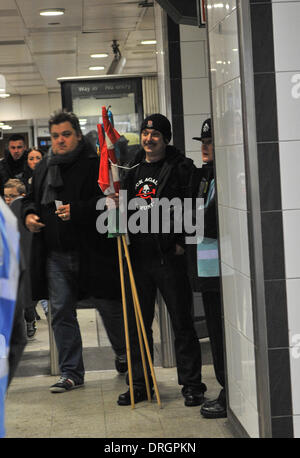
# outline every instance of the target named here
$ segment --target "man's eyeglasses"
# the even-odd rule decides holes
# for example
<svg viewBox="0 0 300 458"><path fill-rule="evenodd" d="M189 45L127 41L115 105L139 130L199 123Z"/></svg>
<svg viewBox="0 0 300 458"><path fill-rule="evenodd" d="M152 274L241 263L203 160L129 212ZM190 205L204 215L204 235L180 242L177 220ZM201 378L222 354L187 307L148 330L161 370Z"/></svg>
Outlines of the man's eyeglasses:
<svg viewBox="0 0 300 458"><path fill-rule="evenodd" d="M4 198L8 198L12 199L21 196L18 194L4 194Z"/></svg>

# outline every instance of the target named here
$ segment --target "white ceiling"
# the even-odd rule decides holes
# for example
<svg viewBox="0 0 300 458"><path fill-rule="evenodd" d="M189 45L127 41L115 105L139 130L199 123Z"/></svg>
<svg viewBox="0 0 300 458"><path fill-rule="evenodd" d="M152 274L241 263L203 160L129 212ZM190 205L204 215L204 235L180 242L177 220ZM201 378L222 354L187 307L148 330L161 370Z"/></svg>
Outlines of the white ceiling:
<svg viewBox="0 0 300 458"><path fill-rule="evenodd" d="M0 73L6 77L6 91L12 95L43 94L49 92L60 92L60 86L56 78L66 77L105 75L113 59L112 41L117 40L121 54L127 59L122 74L140 74L152 72L156 72L156 50L155 45L142 45L140 40L155 39L154 12L154 7L139 7L140 0L0 0ZM45 8L65 8L65 15L56 17L43 17L39 15L39 11ZM107 58L97 59L90 58L90 54L103 52L110 54ZM106 68L102 71L90 71L89 66L102 65Z"/></svg>

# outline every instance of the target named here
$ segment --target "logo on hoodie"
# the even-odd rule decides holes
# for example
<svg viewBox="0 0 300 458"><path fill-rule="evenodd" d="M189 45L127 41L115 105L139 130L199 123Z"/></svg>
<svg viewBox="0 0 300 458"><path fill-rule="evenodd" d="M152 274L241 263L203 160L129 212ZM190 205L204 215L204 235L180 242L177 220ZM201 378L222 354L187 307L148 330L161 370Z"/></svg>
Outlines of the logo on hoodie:
<svg viewBox="0 0 300 458"><path fill-rule="evenodd" d="M141 179L136 183L135 188L136 190L135 197L144 199L145 203L145 205L139 207L141 211L142 210L147 210L153 207L154 203L153 200L156 196L157 188L158 181L154 178L150 177L148 177L144 179Z"/></svg>

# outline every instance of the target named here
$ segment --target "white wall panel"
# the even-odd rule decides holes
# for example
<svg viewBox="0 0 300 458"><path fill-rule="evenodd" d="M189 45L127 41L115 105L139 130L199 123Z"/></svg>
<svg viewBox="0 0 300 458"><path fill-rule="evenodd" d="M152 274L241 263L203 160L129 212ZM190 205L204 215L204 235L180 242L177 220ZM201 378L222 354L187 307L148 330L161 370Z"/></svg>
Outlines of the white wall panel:
<svg viewBox="0 0 300 458"><path fill-rule="evenodd" d="M201 113L210 113L210 106L209 85L208 78L203 78L193 79L187 78L182 80L183 94L183 100L184 114L189 115L193 114L197 115Z"/></svg>
<svg viewBox="0 0 300 458"><path fill-rule="evenodd" d="M296 69L300 70L299 36L300 3L296 1L297 2L292 2L274 3L272 8L273 12L273 26L276 31L274 35L274 50L276 71L292 71Z"/></svg>
<svg viewBox="0 0 300 458"><path fill-rule="evenodd" d="M286 278L300 278L300 245L299 241L300 225L300 210L284 210L283 213L283 231L284 235L285 257L285 262Z"/></svg>
<svg viewBox="0 0 300 458"><path fill-rule="evenodd" d="M182 78L197 78L208 77L206 61L206 41L200 41L196 42L181 42L181 58Z"/></svg>
<svg viewBox="0 0 300 458"><path fill-rule="evenodd" d="M300 162L300 157L299 153L300 149L300 141L291 141L287 142L280 142L279 145L280 167L281 183L282 209L300 209L300 182L299 178Z"/></svg>

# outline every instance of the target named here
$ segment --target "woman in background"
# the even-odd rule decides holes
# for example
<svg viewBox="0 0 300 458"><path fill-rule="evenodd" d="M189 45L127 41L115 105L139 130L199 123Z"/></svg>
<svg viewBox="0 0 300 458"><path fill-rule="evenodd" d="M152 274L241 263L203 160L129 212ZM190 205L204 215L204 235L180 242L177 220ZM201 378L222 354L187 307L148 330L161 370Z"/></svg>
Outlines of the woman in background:
<svg viewBox="0 0 300 458"><path fill-rule="evenodd" d="M27 160L25 164L24 171L23 181L25 185L26 189L26 195L30 192L31 185L33 172L38 163L42 160L44 153L36 147L32 147L28 152ZM48 315L48 300L41 300L40 303L43 309L46 316ZM40 318L36 310L37 303L34 301L33 306L35 317L38 321ZM32 338L35 333L34 329L30 329L27 333L28 338ZM28 321L25 315L26 323Z"/></svg>
<svg viewBox="0 0 300 458"><path fill-rule="evenodd" d="M34 147L29 150L26 163L25 163L23 180L26 187L27 194L30 190L31 185L33 172L37 164L42 160L43 156L43 152L37 148Z"/></svg>

